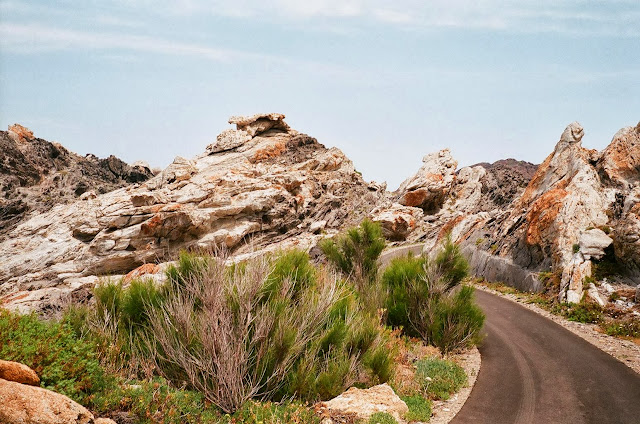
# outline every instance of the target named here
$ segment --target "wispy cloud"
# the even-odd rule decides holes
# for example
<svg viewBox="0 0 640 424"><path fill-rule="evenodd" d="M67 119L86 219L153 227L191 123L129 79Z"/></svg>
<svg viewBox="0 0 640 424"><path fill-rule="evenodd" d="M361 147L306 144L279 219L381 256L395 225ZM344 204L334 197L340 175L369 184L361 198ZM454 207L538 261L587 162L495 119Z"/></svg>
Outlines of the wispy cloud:
<svg viewBox="0 0 640 424"><path fill-rule="evenodd" d="M455 0L349 0L104 0L96 3L84 0L69 0L53 8L45 3L39 4L37 0L26 4L5 0L0 3L0 9L5 15L16 14L23 16L49 14L77 16L104 26L134 26L144 22L152 26L154 16L171 17L177 19L195 16L211 16L264 22L283 23L297 27L353 28L371 23L412 30L435 30L444 28L465 29L521 33L557 33L569 35L602 35L626 37L640 36L640 3L636 0L478 0L474 2Z"/></svg>
<svg viewBox="0 0 640 424"><path fill-rule="evenodd" d="M277 60L276 57L261 54L173 41L154 37L105 32L99 33L64 29L34 24L16 24L0 23L0 46L4 52L29 53L45 51L77 49L138 51L161 54L174 55L195 56L219 62L231 62L235 60Z"/></svg>

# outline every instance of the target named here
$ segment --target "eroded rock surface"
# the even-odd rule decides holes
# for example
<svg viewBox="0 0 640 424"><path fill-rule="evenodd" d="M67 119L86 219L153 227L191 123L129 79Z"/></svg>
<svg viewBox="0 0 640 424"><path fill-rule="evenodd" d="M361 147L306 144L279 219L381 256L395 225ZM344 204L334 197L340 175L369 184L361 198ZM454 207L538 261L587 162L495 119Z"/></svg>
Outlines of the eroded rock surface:
<svg viewBox="0 0 640 424"><path fill-rule="evenodd" d="M35 215L12 230L0 245L0 299L8 306L21 311L42 310L64 303L65 296L83 297L101 276L126 274L144 264L162 262L173 259L179 250L225 248L237 256L264 248L293 247L309 248L323 235L319 232L334 233L346 226L357 225L386 195L384 187L366 183L356 171L351 161L338 149L325 147L309 136L290 129L279 113L244 117L231 118L238 128L231 130L246 134L221 150L212 146L203 154L192 159L178 158L161 173L146 181L100 195L87 197L69 204L55 206L47 212Z"/></svg>

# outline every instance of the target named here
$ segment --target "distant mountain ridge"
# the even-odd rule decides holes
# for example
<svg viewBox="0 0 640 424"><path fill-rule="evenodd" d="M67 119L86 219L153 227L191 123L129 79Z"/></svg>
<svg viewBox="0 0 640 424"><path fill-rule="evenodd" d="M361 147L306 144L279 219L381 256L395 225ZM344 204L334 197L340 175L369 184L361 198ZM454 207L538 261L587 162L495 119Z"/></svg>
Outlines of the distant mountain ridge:
<svg viewBox="0 0 640 424"><path fill-rule="evenodd" d="M44 213L57 204L75 201L87 192L102 194L133 183L143 182L153 176L148 166L143 164L129 165L114 156L102 160L91 154L83 157L71 152L58 143L54 143L35 137L31 131L25 127L17 124L9 126L8 131L0 131L0 196L0 238L15 227L26 218L29 213Z"/></svg>

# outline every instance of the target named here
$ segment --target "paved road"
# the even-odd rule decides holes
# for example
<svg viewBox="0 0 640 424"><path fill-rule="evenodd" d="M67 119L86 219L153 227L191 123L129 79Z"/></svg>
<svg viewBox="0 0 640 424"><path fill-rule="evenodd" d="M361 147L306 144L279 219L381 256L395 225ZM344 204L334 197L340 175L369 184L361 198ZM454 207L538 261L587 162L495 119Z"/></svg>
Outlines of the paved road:
<svg viewBox="0 0 640 424"><path fill-rule="evenodd" d="M487 315L485 330L488 335L480 347L482 363L477 381L468 400L451 424L482 423L500 424L507 423L541 423L545 424L566 423L623 423L640 424L640 376L617 360L555 323L515 303L476 289L476 299Z"/></svg>

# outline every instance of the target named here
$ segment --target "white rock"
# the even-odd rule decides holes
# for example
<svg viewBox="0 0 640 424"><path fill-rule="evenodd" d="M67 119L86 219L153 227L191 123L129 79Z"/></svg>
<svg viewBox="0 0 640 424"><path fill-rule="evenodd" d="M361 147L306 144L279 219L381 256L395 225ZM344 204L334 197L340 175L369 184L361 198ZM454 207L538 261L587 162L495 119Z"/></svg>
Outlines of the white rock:
<svg viewBox="0 0 640 424"><path fill-rule="evenodd" d="M586 259L600 259L605 255L604 249L613 243L613 239L608 236L603 230L596 228L585 231L580 236L579 241L580 251Z"/></svg>

